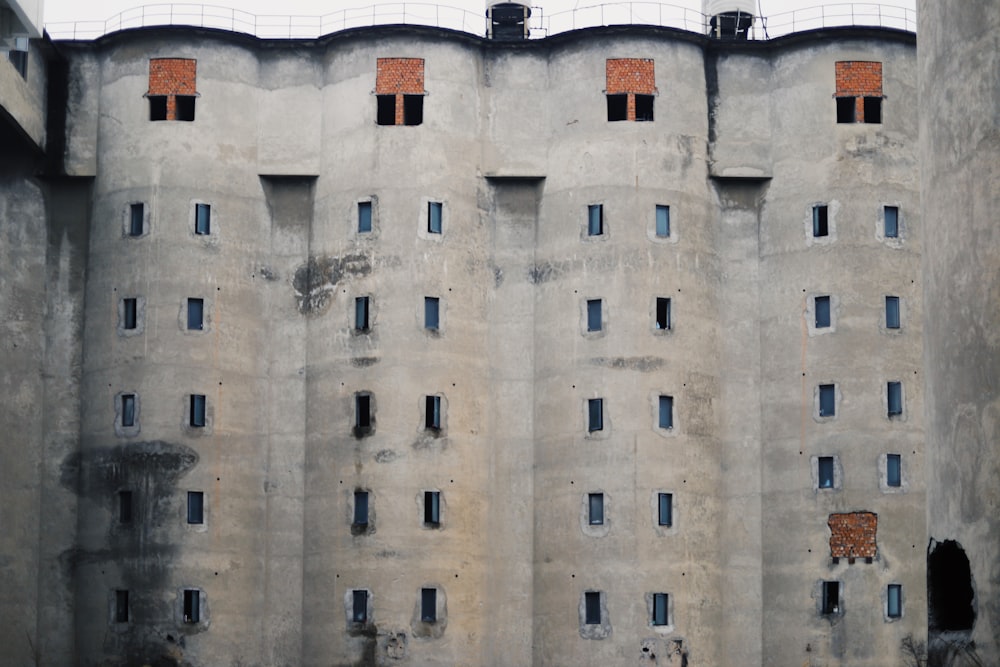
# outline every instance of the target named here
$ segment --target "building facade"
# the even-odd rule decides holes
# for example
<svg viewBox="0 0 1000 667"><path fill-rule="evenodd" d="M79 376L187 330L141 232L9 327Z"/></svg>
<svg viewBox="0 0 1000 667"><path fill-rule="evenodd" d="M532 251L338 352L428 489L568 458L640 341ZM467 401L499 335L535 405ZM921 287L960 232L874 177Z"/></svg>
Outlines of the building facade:
<svg viewBox="0 0 1000 667"><path fill-rule="evenodd" d="M4 143L17 148L0 166L3 206L4 417L1 553L6 554L0 632L15 664L78 665L907 665L928 641L928 543L954 553L956 516L937 516L928 499L947 485L926 464L942 454L925 434L925 375L937 368L924 331L927 265L921 192L929 188L917 87L924 85L913 32L855 27L821 29L759 42L720 40L681 30L634 25L579 30L537 40L498 41L425 26L380 26L300 40L273 40L202 28L163 27L121 31L90 41L41 43L26 77L0 63ZM997 645L981 624L967 634L987 661ZM982 547L972 569L995 566L996 554Z"/></svg>

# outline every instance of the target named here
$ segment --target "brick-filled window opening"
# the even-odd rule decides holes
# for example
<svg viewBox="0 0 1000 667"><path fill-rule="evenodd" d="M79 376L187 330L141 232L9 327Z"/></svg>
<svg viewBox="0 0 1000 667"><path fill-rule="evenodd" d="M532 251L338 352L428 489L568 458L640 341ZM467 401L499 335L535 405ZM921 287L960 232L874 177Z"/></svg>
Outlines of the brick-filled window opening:
<svg viewBox="0 0 1000 667"><path fill-rule="evenodd" d="M204 300L200 298L187 298L187 330L204 330Z"/></svg>
<svg viewBox="0 0 1000 667"><path fill-rule="evenodd" d="M674 400L672 396L666 395L660 395L658 398L658 425L660 429L669 430L673 429L674 423L674 418L673 414L674 408Z"/></svg>
<svg viewBox="0 0 1000 667"><path fill-rule="evenodd" d="M117 589L115 592L115 598L114 617L115 623L129 623L129 591L124 589Z"/></svg>
<svg viewBox="0 0 1000 667"><path fill-rule="evenodd" d="M600 431L604 429L603 417L603 399L599 398L588 399L588 432L595 432Z"/></svg>
<svg viewBox="0 0 1000 667"><path fill-rule="evenodd" d="M669 493L658 493L658 508L657 517L658 525L664 527L671 527L673 524L673 494Z"/></svg>
<svg viewBox="0 0 1000 667"><path fill-rule="evenodd" d="M889 487L901 487L901 455L897 454L888 454L886 460L886 485Z"/></svg>
<svg viewBox="0 0 1000 667"><path fill-rule="evenodd" d="M137 327L137 313L138 311L136 298L123 298L123 315L122 328L126 330L135 330Z"/></svg>
<svg viewBox="0 0 1000 667"><path fill-rule="evenodd" d="M195 205L195 235L210 235L211 231L211 205L203 203L199 203Z"/></svg>
<svg viewBox="0 0 1000 667"><path fill-rule="evenodd" d="M370 296L355 297L355 303L354 326L355 331L363 333L370 331Z"/></svg>
<svg viewBox="0 0 1000 667"><path fill-rule="evenodd" d="M670 237L670 207L666 205L656 205L655 210L655 235L659 238L666 238Z"/></svg>
<svg viewBox="0 0 1000 667"><path fill-rule="evenodd" d="M122 394L120 398L121 404L121 425L124 427L134 427L136 424L136 394Z"/></svg>
<svg viewBox="0 0 1000 667"><path fill-rule="evenodd" d="M600 204L588 205L588 236L599 236L604 234L604 226L603 205Z"/></svg>
<svg viewBox="0 0 1000 667"><path fill-rule="evenodd" d="M372 201L358 202L358 224L357 231L360 233L372 232Z"/></svg>
<svg viewBox="0 0 1000 667"><path fill-rule="evenodd" d="M189 426L199 428L205 427L206 423L206 396L199 394L191 394L189 398Z"/></svg>
<svg viewBox="0 0 1000 667"><path fill-rule="evenodd" d="M586 301L587 315L587 332L597 332L602 330L602 300L598 299L591 299Z"/></svg>
<svg viewBox="0 0 1000 667"><path fill-rule="evenodd" d="M443 204L440 202L433 202L428 202L427 221L427 232L433 234L442 234L442 222Z"/></svg>
<svg viewBox="0 0 1000 667"><path fill-rule="evenodd" d="M903 412L903 407L902 386L901 382L895 381L887 382L887 416L891 418L901 416Z"/></svg>
<svg viewBox="0 0 1000 667"><path fill-rule="evenodd" d="M442 428L442 404L441 397L436 395L425 396L425 429L433 431L440 431Z"/></svg>
<svg viewBox="0 0 1000 667"><path fill-rule="evenodd" d="M369 493L366 491L354 491L354 511L352 525L360 527L366 527L369 523Z"/></svg>
<svg viewBox="0 0 1000 667"><path fill-rule="evenodd" d="M151 121L195 121L195 114L197 61L193 59L171 58L150 59L149 66L149 81L146 95L149 101Z"/></svg>
<svg viewBox="0 0 1000 667"><path fill-rule="evenodd" d="M440 526L441 520L440 491L424 491L424 525L431 527L436 527Z"/></svg>
<svg viewBox="0 0 1000 667"><path fill-rule="evenodd" d="M815 205L812 210L813 224L813 237L819 238L829 236L829 230L828 205Z"/></svg>
<svg viewBox="0 0 1000 667"><path fill-rule="evenodd" d="M185 589L183 592L183 622L187 624L198 624L201 620L201 591L197 589Z"/></svg>
<svg viewBox="0 0 1000 667"><path fill-rule="evenodd" d="M135 237L142 236L144 232L145 204L141 203L132 203L129 208L129 236Z"/></svg>
<svg viewBox="0 0 1000 667"><path fill-rule="evenodd" d="M413 126L423 124L424 88L424 60L416 58L379 58L377 62L376 85L377 112L376 121L378 125L406 125Z"/></svg>
<svg viewBox="0 0 1000 667"><path fill-rule="evenodd" d="M438 331L440 327L440 300L436 297L425 297L424 302L424 328L431 331Z"/></svg>
<svg viewBox="0 0 1000 667"><path fill-rule="evenodd" d="M898 296L885 296L885 324L887 329L900 329L900 300Z"/></svg>
<svg viewBox="0 0 1000 667"><path fill-rule="evenodd" d="M590 493L588 496L588 521L589 525L599 526L604 524L604 493Z"/></svg>
<svg viewBox="0 0 1000 667"><path fill-rule="evenodd" d="M606 60L606 88L608 121L654 121L654 105L656 92L654 60L645 58L617 58Z"/></svg>
<svg viewBox="0 0 1000 667"><path fill-rule="evenodd" d="M352 593L352 621L355 623L367 623L368 617L368 602L369 592L364 589L355 589Z"/></svg>
<svg viewBox="0 0 1000 667"><path fill-rule="evenodd" d="M887 616L892 619L902 618L902 585L898 584L889 584L887 590Z"/></svg>
<svg viewBox="0 0 1000 667"><path fill-rule="evenodd" d="M833 384L823 384L818 387L819 399L819 417L833 417L836 413L836 386Z"/></svg>
<svg viewBox="0 0 1000 667"><path fill-rule="evenodd" d="M667 331L671 329L671 299L666 297L658 297L656 300L656 313L655 326L658 331Z"/></svg>
<svg viewBox="0 0 1000 667"><path fill-rule="evenodd" d="M665 626L669 625L669 595L666 593L653 593L652 625L657 626Z"/></svg>
<svg viewBox="0 0 1000 667"><path fill-rule="evenodd" d="M834 615L840 613L841 598L840 583L837 581L824 581L822 584L821 614L826 615Z"/></svg>
<svg viewBox="0 0 1000 667"><path fill-rule="evenodd" d="M815 310L815 328L829 328L831 325L831 319L830 296L816 296L814 300Z"/></svg>
<svg viewBox="0 0 1000 667"><path fill-rule="evenodd" d="M437 620L437 590L434 588L421 588L421 604L420 621L427 623L435 623Z"/></svg>
<svg viewBox="0 0 1000 667"><path fill-rule="evenodd" d="M841 558L847 558L849 564L853 564L856 558L865 558L869 564L877 555L878 551L877 541L878 523L878 517L876 513L861 511L846 513L835 513L829 515L827 524L830 530L830 547L831 557L835 563Z"/></svg>
<svg viewBox="0 0 1000 667"><path fill-rule="evenodd" d="M860 122L872 124L882 123L883 71L882 62L856 61L843 61L835 63L836 95L837 123L851 123Z"/></svg>
<svg viewBox="0 0 1000 667"><path fill-rule="evenodd" d="M587 591L584 593L585 605L585 623L588 625L597 625L601 624L601 593L598 591Z"/></svg>
<svg viewBox="0 0 1000 667"><path fill-rule="evenodd" d="M122 524L130 524L133 520L133 492L130 490L122 490L117 493L118 507L118 521Z"/></svg>
<svg viewBox="0 0 1000 667"><path fill-rule="evenodd" d="M898 238L899 234L899 211L897 206L885 206L883 210L884 226L884 234L885 238Z"/></svg>
<svg viewBox="0 0 1000 667"><path fill-rule="evenodd" d="M835 485L835 464L834 457L830 456L820 456L818 459L818 489L833 489Z"/></svg>
<svg viewBox="0 0 1000 667"><path fill-rule="evenodd" d="M373 430L373 425L372 394L365 392L355 394L354 405L355 409L354 428L354 432L356 436L360 437L371 434Z"/></svg>
<svg viewBox="0 0 1000 667"><path fill-rule="evenodd" d="M199 491L189 491L187 494L187 523L193 525L199 525L204 523L204 493Z"/></svg>

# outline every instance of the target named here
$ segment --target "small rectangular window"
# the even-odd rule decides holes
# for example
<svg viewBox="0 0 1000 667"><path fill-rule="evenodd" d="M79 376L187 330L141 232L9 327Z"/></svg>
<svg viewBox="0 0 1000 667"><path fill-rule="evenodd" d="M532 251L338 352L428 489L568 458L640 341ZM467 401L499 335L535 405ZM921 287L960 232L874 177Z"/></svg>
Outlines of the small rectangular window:
<svg viewBox="0 0 1000 667"><path fill-rule="evenodd" d="M352 596L352 621L356 623L367 623L368 590L354 590Z"/></svg>
<svg viewBox="0 0 1000 667"><path fill-rule="evenodd" d="M653 95L639 94L635 94L635 121L654 121L654 101L655 97Z"/></svg>
<svg viewBox="0 0 1000 667"><path fill-rule="evenodd" d="M396 125L396 97L393 93L388 95L377 95L377 117L376 121L378 125Z"/></svg>
<svg viewBox="0 0 1000 667"><path fill-rule="evenodd" d="M425 428L432 430L441 430L441 397L432 395L425 397Z"/></svg>
<svg viewBox="0 0 1000 667"><path fill-rule="evenodd" d="M588 399L588 431L593 432L603 430L603 399Z"/></svg>
<svg viewBox="0 0 1000 667"><path fill-rule="evenodd" d="M127 524L132 522L133 512L133 492L130 490L123 490L118 492L118 519L120 523Z"/></svg>
<svg viewBox="0 0 1000 667"><path fill-rule="evenodd" d="M190 397L190 414L189 425L193 427L204 427L206 423L206 399L205 395L193 394Z"/></svg>
<svg viewBox="0 0 1000 667"><path fill-rule="evenodd" d="M888 454L886 462L887 466L886 475L886 484L890 487L901 487L901 455L895 454Z"/></svg>
<svg viewBox="0 0 1000 667"><path fill-rule="evenodd" d="M655 593L653 596L653 611L652 624L655 626L664 626L669 625L668 611L669 609L669 596L665 593Z"/></svg>
<svg viewBox="0 0 1000 667"><path fill-rule="evenodd" d="M135 330L137 326L137 298L125 298L123 301L123 319L122 328L126 330Z"/></svg>
<svg viewBox="0 0 1000 667"><path fill-rule="evenodd" d="M588 496L588 523L591 525L604 525L604 495L601 493L590 493Z"/></svg>
<svg viewBox="0 0 1000 667"><path fill-rule="evenodd" d="M889 329L900 329L900 316L899 297L895 296L885 296L885 306L886 328Z"/></svg>
<svg viewBox="0 0 1000 667"><path fill-rule="evenodd" d="M371 425L371 395L362 393L355 396L355 427L359 430L370 429Z"/></svg>
<svg viewBox="0 0 1000 667"><path fill-rule="evenodd" d="M143 203L132 203L130 207L129 235L134 237L141 236L144 232L144 226L145 208Z"/></svg>
<svg viewBox="0 0 1000 667"><path fill-rule="evenodd" d="M413 95L403 95L403 124L409 126L421 125L423 118L423 108L424 96L419 94Z"/></svg>
<svg viewBox="0 0 1000 667"><path fill-rule="evenodd" d="M436 609L436 589L432 588L421 588L421 621L427 623L435 623L437 618Z"/></svg>
<svg viewBox="0 0 1000 667"><path fill-rule="evenodd" d="M136 399L135 394L123 394L121 397L121 423L123 427L131 427L135 426L135 405Z"/></svg>
<svg viewBox="0 0 1000 667"><path fill-rule="evenodd" d="M656 329L661 330L671 330L671 298L658 297L656 300Z"/></svg>
<svg viewBox="0 0 1000 667"><path fill-rule="evenodd" d="M902 615L902 600L901 598L902 586L898 584L889 584L887 592L887 614L889 618L900 618Z"/></svg>
<svg viewBox="0 0 1000 667"><path fill-rule="evenodd" d="M195 624L200 622L200 591L196 589L186 589L183 593L183 617L184 623L191 624Z"/></svg>
<svg viewBox="0 0 1000 667"><path fill-rule="evenodd" d="M830 456L822 456L818 458L818 487L821 489L833 489L835 484L834 479L834 457Z"/></svg>
<svg viewBox="0 0 1000 667"><path fill-rule="evenodd" d="M672 429L673 425L673 396L661 395L658 401L658 421L660 429Z"/></svg>
<svg viewBox="0 0 1000 667"><path fill-rule="evenodd" d="M432 526L436 526L440 524L440 491L424 491L424 524Z"/></svg>
<svg viewBox="0 0 1000 667"><path fill-rule="evenodd" d="M882 97L864 97L863 103L864 111L864 122L867 123L880 124L882 121L881 107L882 107Z"/></svg>
<svg viewBox="0 0 1000 667"><path fill-rule="evenodd" d="M628 117L628 98L627 94L607 94L607 111L608 121L625 121Z"/></svg>
<svg viewBox="0 0 1000 667"><path fill-rule="evenodd" d="M369 319L369 313L370 297L364 296L355 298L355 323L354 327L356 331L363 332L369 331L370 324Z"/></svg>
<svg viewBox="0 0 1000 667"><path fill-rule="evenodd" d="M129 623L129 591L127 590L119 589L115 591L115 623Z"/></svg>
<svg viewBox="0 0 1000 667"><path fill-rule="evenodd" d="M588 236L597 236L603 234L603 205L599 204L588 206Z"/></svg>
<svg viewBox="0 0 1000 667"><path fill-rule="evenodd" d="M443 206L441 202L428 202L427 229L428 233L435 234L442 234L442 218Z"/></svg>
<svg viewBox="0 0 1000 667"><path fill-rule="evenodd" d="M369 522L369 493L366 491L355 491L354 496L354 511L353 524L357 526L367 526Z"/></svg>
<svg viewBox="0 0 1000 667"><path fill-rule="evenodd" d="M439 330L439 299L435 297L425 297L424 302L424 325L427 330Z"/></svg>
<svg viewBox="0 0 1000 667"><path fill-rule="evenodd" d="M887 382L887 392L888 416L890 417L902 415L903 410L902 391L901 381Z"/></svg>
<svg viewBox="0 0 1000 667"><path fill-rule="evenodd" d="M856 98L852 97L838 97L836 100L837 123L855 123L855 114Z"/></svg>
<svg viewBox="0 0 1000 667"><path fill-rule="evenodd" d="M358 202L358 227L357 231L360 233L372 232L372 202Z"/></svg>
<svg viewBox="0 0 1000 667"><path fill-rule="evenodd" d="M599 625L601 622L601 614L600 593L595 591L588 591L584 593L585 599L585 623L588 625Z"/></svg>
<svg viewBox="0 0 1000 667"><path fill-rule="evenodd" d="M892 206L884 206L884 236L887 238L897 238L899 233L898 218L898 207Z"/></svg>
<svg viewBox="0 0 1000 667"><path fill-rule="evenodd" d="M150 121L165 121L167 118L167 96L159 95L149 95L148 98L150 110Z"/></svg>
<svg viewBox="0 0 1000 667"><path fill-rule="evenodd" d="M211 227L211 206L208 204L198 203L195 207L196 211L195 230L195 235L209 235Z"/></svg>
<svg viewBox="0 0 1000 667"><path fill-rule="evenodd" d="M655 210L656 212L656 236L660 238L666 238L670 236L670 210L669 206L663 205L657 205Z"/></svg>
<svg viewBox="0 0 1000 667"><path fill-rule="evenodd" d="M838 614L840 610L840 584L836 581L824 581L822 584L822 614L827 615Z"/></svg>
<svg viewBox="0 0 1000 667"><path fill-rule="evenodd" d="M819 417L830 417L835 416L835 385L830 384L819 385Z"/></svg>
<svg viewBox="0 0 1000 667"><path fill-rule="evenodd" d="M587 300L587 332L593 332L602 330L602 303L600 299L595 299L591 300Z"/></svg>
<svg viewBox="0 0 1000 667"><path fill-rule="evenodd" d="M204 300L200 298L187 298L187 330L203 330L204 324Z"/></svg>
<svg viewBox="0 0 1000 667"><path fill-rule="evenodd" d="M829 235L828 222L828 205L817 205L813 207L813 237L825 237Z"/></svg>
<svg viewBox="0 0 1000 667"><path fill-rule="evenodd" d="M195 106L196 96L186 95L175 95L176 115L176 120L181 121L195 121Z"/></svg>
<svg viewBox="0 0 1000 667"><path fill-rule="evenodd" d="M818 296L814 298L815 310L815 328L827 328L831 326L830 309L830 296Z"/></svg>
<svg viewBox="0 0 1000 667"><path fill-rule="evenodd" d="M658 525L661 526L668 527L672 526L672 493L658 493Z"/></svg>
<svg viewBox="0 0 1000 667"><path fill-rule="evenodd" d="M22 79L27 80L29 53L28 51L20 48L9 50L8 55L8 59L20 75ZM20 41L21 37L16 39Z"/></svg>
<svg viewBox="0 0 1000 667"><path fill-rule="evenodd" d="M204 524L204 496L203 492L195 491L189 491L187 494L187 524Z"/></svg>

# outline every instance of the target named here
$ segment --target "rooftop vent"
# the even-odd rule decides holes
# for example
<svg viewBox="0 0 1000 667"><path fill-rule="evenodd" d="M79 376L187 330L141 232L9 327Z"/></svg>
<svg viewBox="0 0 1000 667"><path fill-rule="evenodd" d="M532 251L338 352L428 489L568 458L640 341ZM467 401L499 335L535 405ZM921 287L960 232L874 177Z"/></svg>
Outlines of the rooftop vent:
<svg viewBox="0 0 1000 667"><path fill-rule="evenodd" d="M513 41L527 39L529 35L528 20L531 14L531 10L529 6L518 3L508 2L500 2L489 5L486 12L487 20L487 37L494 40Z"/></svg>
<svg viewBox="0 0 1000 667"><path fill-rule="evenodd" d="M748 39L750 30L754 21L754 12L755 4L754 0L702 0L703 14L708 18L709 26L709 35L715 39L742 40Z"/></svg>

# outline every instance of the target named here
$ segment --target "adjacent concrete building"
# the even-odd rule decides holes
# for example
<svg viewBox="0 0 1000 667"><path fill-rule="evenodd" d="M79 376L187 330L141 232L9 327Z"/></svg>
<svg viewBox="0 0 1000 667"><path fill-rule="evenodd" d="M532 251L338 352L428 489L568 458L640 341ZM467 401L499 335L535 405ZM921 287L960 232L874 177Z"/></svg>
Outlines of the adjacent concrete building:
<svg viewBox="0 0 1000 667"><path fill-rule="evenodd" d="M923 9L920 58L913 31L853 26L821 28L766 40L741 40L742 15L706 18L715 34L644 25L594 27L526 40L516 20L484 37L432 26L388 25L338 31L313 39L269 39L204 27L142 27L83 41L32 40L26 70L0 63L0 267L2 425L7 428L0 469L0 639L11 664L73 665L910 665L930 647L934 665L997 660L997 571L989 338L991 170L997 170L996 38L1000 9L975 1L960 13ZM984 62L963 78L945 60L956 37ZM968 212L961 224L940 225L961 199ZM959 105L953 88L977 91Z"/></svg>

